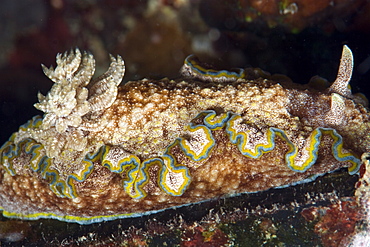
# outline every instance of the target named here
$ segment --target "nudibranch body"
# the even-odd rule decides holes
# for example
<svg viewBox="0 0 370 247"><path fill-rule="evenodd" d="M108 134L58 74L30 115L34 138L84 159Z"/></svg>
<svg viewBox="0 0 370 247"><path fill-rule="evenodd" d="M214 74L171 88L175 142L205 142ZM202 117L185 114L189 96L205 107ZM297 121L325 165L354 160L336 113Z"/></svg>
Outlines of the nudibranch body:
<svg viewBox="0 0 370 247"><path fill-rule="evenodd" d="M101 76L93 79L95 61L92 55L77 50L57 56L57 65L56 69L43 67L45 74L55 83L46 96L38 94L39 102L34 107L44 112L44 117L36 116L18 129L0 149L0 208L5 216L26 219L51 218L83 224L141 215L173 207L236 194L260 191L296 183L345 167L353 174L357 172L361 164L359 157L370 149L370 119L368 110L352 95L348 87L353 65L351 51L345 45L337 79L326 92L319 92L307 86L274 81L274 77L263 78L246 70L235 72L208 70L190 57L186 60L182 70L184 77L176 80L169 79L132 81L118 87L124 74L125 66L120 56L111 58L112 62L107 72Z"/></svg>

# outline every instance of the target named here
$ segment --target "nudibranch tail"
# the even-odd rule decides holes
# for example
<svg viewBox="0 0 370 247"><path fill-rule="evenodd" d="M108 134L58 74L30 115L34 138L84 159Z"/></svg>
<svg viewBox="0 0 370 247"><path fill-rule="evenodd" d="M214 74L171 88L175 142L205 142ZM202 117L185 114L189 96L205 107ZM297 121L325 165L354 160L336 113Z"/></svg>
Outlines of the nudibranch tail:
<svg viewBox="0 0 370 247"><path fill-rule="evenodd" d="M348 86L352 71L353 59L349 48L345 46L337 79L327 91L320 92L292 84L285 85L263 76L246 76L244 70L231 71L203 68L193 56L186 58L182 69L184 78L173 80L168 79L131 81L119 87L125 72L125 65L121 56L111 57L110 67L102 76L92 79L95 69L95 60L91 54L77 50L57 55L57 68L43 66L44 72L55 83L45 97L39 93L39 102L34 107L44 112L44 117L36 116L18 129L0 149L0 208L5 216L30 219L51 218L84 224L142 215L168 208L241 193L249 193L298 183L347 166L350 175L357 173L361 165L360 154L369 153L370 141L370 117L367 109L352 99Z"/></svg>
<svg viewBox="0 0 370 247"><path fill-rule="evenodd" d="M42 64L42 68L46 76L50 79L55 83L60 84L70 84L69 80L73 79L81 64L81 59L82 55L79 49L77 47L74 51L66 52L63 54L59 53L56 57L56 61L57 65L55 69L52 66L49 68ZM71 83L76 84L76 80ZM88 72L81 69L80 71ZM87 67L84 68L88 69Z"/></svg>
<svg viewBox="0 0 370 247"><path fill-rule="evenodd" d="M61 133L65 132L69 126L74 127L79 127L82 122L82 117L89 113L95 113L107 108L112 105L116 98L117 94L117 88L121 81L124 75L125 69L124 63L121 57L117 55L117 59L111 56L111 63L107 72L100 77L91 80L95 70L95 61L92 55L86 52L82 53L77 49L71 52L57 55L57 66L54 70L53 67L47 68L43 66L44 73L55 82L49 93L45 96L39 93L38 96L40 102L35 104L34 106L45 113L44 119L42 125L43 130L55 126L57 131Z"/></svg>
<svg viewBox="0 0 370 247"><path fill-rule="evenodd" d="M107 72L101 76L95 79L91 82L92 86L89 89L89 94L90 96L88 100L92 111L97 112L107 108L111 106L115 100L117 95L118 90L117 87L121 82L123 78L125 71L125 66L122 57L118 55L117 59L110 55L111 62L110 66Z"/></svg>

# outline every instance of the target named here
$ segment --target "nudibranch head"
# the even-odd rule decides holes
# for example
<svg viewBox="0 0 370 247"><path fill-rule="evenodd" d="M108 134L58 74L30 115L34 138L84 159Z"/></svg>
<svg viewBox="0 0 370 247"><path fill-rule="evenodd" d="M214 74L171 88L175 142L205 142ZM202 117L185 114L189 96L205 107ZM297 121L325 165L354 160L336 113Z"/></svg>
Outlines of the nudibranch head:
<svg viewBox="0 0 370 247"><path fill-rule="evenodd" d="M351 80L353 69L353 56L352 51L347 47L349 46L344 45L343 48L340 64L336 80L333 83L328 90L331 93L336 93L343 96L344 97L351 97L352 95L349 85L350 80Z"/></svg>
<svg viewBox="0 0 370 247"><path fill-rule="evenodd" d="M159 211L168 208L241 193L249 193L297 183L345 167L354 175L361 165L360 155L370 152L370 118L368 110L352 95L348 86L352 71L353 59L349 49L345 45L337 78L330 88L323 92L302 85L274 81L274 76L263 73L262 77L256 70L219 71L203 67L193 56L187 58L182 69L183 78L175 80L164 79L131 81L118 87L125 72L125 66L121 56L112 57L108 71L99 77L92 79L95 69L95 61L92 55L77 49L71 52L57 55L56 69L43 67L45 73L54 83L47 96L38 95L39 101L35 107L45 113L43 117L36 116L19 128L0 149L0 208L5 216L26 219L51 218L83 224L136 216Z"/></svg>

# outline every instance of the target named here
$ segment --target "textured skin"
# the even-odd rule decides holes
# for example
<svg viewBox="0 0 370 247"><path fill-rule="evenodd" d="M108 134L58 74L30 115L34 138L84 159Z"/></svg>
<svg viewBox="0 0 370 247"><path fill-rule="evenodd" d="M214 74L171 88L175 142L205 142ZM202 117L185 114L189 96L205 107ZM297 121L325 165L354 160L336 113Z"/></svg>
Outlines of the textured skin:
<svg viewBox="0 0 370 247"><path fill-rule="evenodd" d="M250 79L253 74L241 73L244 77L224 82L217 78L217 73L203 73L199 64L196 70L192 70L191 61L184 65L185 77L177 80L148 80L132 81L118 87L124 72L124 66L121 58L112 58L112 63L106 74L90 82L95 67L92 55L77 51L58 56L56 70L44 68L45 74L56 83L47 96L39 95L39 102L34 106L45 112L43 119L36 119L21 127L1 149L0 184L0 208L5 216L33 219L50 217L83 224L138 215L171 207L244 192L253 192L294 183L344 167L349 167L350 173L356 173L360 164L359 157L370 149L370 119L368 110L348 91L347 85L352 73L347 47L342 58L339 76L334 84L325 92L319 92L308 85L304 86L288 82L274 81L274 77ZM273 144L273 150L259 153L256 159L242 154L237 145L232 143L230 138L231 132L226 130L232 116L241 116L239 131L249 131L249 148L262 143ZM216 128L206 127L206 110L213 110L217 119L225 115L225 121ZM275 128L282 133L267 143L264 139L269 128ZM298 152L292 166L287 165L287 154L294 146ZM318 127L325 129L320 140L309 141ZM300 166L310 156L315 164ZM335 149L334 143L340 145Z"/></svg>

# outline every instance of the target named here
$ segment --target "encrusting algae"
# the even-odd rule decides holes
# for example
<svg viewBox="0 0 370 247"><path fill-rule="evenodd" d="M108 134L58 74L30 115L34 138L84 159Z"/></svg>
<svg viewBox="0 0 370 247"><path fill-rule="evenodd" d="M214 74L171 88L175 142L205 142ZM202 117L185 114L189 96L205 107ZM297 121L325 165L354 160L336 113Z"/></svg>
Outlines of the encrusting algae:
<svg viewBox="0 0 370 247"><path fill-rule="evenodd" d="M92 55L78 50L58 55L56 69L43 66L44 72L54 83L47 96L38 95L39 101L34 107L44 112L43 116L36 116L18 129L0 149L0 208L5 216L24 219L54 218L59 220L84 224L148 214L169 208L221 197L265 190L312 180L316 177L346 166L350 174L356 174L361 164L360 156L370 150L370 116L361 98L351 93L348 84L352 75L353 61L351 50L344 46L337 79L329 88L321 92L308 85L300 85L285 81L275 80L275 76L260 76L263 72L251 69L231 71L203 68L193 55L187 58L182 69L182 77L175 80L164 79L131 81L118 87L126 70L121 56L111 57L111 65L106 73L94 79L95 61Z"/></svg>

